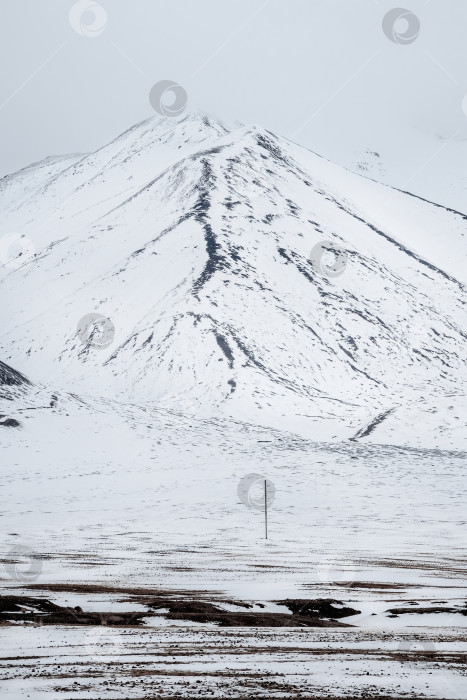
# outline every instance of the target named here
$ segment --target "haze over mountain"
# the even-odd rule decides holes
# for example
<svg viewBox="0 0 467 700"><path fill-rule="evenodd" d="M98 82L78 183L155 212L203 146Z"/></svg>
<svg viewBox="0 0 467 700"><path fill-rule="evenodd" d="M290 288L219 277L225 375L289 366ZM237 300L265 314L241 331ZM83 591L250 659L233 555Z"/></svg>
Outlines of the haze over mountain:
<svg viewBox="0 0 467 700"><path fill-rule="evenodd" d="M465 446L466 378L466 215L355 174L259 126L227 125L199 113L175 119L150 119L131 128L95 153L48 158L0 180L1 235L17 233L19 258L4 246L0 282L6 305L3 310L2 359L35 382L68 392L98 396L123 403L142 404L205 418L218 415L323 440L356 440L454 448ZM96 312L108 318L115 329L103 348L83 343L76 331L83 317ZM340 266L339 274L330 276L316 261L316 246L325 244L339 253L325 252L320 262Z"/></svg>
<svg viewBox="0 0 467 700"><path fill-rule="evenodd" d="M397 148L390 140L386 141L382 138L372 138L370 144L364 142L364 137L360 136L359 143L346 148L335 158L336 162L355 172L392 186L410 191L422 197L465 213L467 212L467 172L465 163L467 158L467 141L458 135L443 136L412 126L400 127L397 136ZM334 160L333 153L339 149L318 150Z"/></svg>

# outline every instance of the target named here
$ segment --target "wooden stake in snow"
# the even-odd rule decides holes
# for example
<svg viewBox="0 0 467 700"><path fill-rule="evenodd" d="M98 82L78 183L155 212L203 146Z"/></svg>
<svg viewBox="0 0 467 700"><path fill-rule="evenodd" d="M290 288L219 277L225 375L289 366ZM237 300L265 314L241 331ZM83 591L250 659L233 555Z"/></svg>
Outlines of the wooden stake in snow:
<svg viewBox="0 0 467 700"><path fill-rule="evenodd" d="M265 515L265 538L268 539L267 515L267 481L265 478L264 483L264 495Z"/></svg>

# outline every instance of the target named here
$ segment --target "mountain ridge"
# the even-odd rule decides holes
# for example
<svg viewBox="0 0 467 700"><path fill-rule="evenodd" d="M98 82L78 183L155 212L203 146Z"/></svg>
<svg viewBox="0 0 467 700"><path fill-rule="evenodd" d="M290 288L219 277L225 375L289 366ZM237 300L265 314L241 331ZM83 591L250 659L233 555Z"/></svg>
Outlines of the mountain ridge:
<svg viewBox="0 0 467 700"><path fill-rule="evenodd" d="M436 400L453 392L465 397L465 368L461 357L465 341L465 216L354 174L258 126L232 129L198 115L179 119L147 120L125 131L113 141L44 182L40 179L8 213L8 227L32 239L35 257L17 269L5 268L0 283L14 301L8 314L12 330L1 341L12 344L10 353L3 346L3 357L41 382L52 376L63 389L156 404L202 415L216 413L328 439L350 439L382 413L387 417L364 439L392 439L403 428L400 441L408 439L402 414L417 402L444 422L444 404L438 411ZM79 341L75 330L80 318L93 313L105 315L116 328L110 347L95 349ZM347 264L338 277L327 277L309 257L323 241L338 247ZM24 287L42 291L25 305L20 303ZM461 431L455 421L448 431L457 444ZM0 188L0 202L8 204L5 188ZM450 249L440 239L440 232L449 236ZM41 348L33 338L43 339Z"/></svg>

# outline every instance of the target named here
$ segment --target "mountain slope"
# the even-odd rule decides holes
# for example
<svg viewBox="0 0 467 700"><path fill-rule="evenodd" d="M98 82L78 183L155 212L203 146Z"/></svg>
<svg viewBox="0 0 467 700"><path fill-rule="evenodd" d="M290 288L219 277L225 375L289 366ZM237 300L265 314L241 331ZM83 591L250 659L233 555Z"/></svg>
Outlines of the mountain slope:
<svg viewBox="0 0 467 700"><path fill-rule="evenodd" d="M418 195L466 213L467 209L467 173L466 169L467 149L467 141L460 132L442 135L409 125L399 125L396 149L392 138L386 139L365 135L365 142L358 146L355 142L347 153L340 153L337 157L336 161L353 171L392 186L410 190ZM327 147L324 152L332 159L336 149ZM368 137L372 140L369 147Z"/></svg>
<svg viewBox="0 0 467 700"><path fill-rule="evenodd" d="M3 312L2 357L32 377L68 389L207 416L219 413L264 425L297 431L311 438L368 440L453 447L466 444L461 407L466 395L466 216L355 175L292 143L258 127L231 128L198 114L175 120L149 120L130 129L107 146L52 173L39 168L36 177L22 184L17 173L0 190L0 206L5 213L5 229L30 238L36 255L23 265L1 269L0 285L9 302ZM340 247L345 264L340 276L328 277L308 259L312 248L323 241ZM76 330L82 318L96 312L110 319L110 335L104 348L82 343ZM20 193L12 199L11 188Z"/></svg>

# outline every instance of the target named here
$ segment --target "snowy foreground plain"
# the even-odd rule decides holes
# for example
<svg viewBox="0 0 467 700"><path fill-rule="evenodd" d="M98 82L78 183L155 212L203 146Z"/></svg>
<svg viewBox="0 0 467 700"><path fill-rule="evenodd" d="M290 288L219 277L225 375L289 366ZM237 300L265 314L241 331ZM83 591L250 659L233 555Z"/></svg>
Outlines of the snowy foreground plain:
<svg viewBox="0 0 467 700"><path fill-rule="evenodd" d="M37 558L17 566L17 581L2 570L2 594L44 598L61 606L103 613L135 613L122 626L103 614L95 624L41 624L40 615L23 623L17 619L1 627L0 680L3 698L153 698L158 697L467 698L466 582L465 509L465 454L350 443L316 443L288 434L224 420L188 420L173 412L126 407L104 402L78 403L59 394L60 409L27 411L28 431L5 431L1 440L11 458L4 469L2 496L2 560L19 544L33 549ZM217 622L167 617L172 600L212 604L223 610L293 615L279 600L330 598L360 613L339 620L350 627L287 627L290 622L282 617L272 626L223 627ZM240 502L236 488L241 477L252 472L266 475L277 489L269 513L269 540L264 540L263 513ZM33 581L23 573L33 569ZM148 607L157 598L159 609Z"/></svg>
<svg viewBox="0 0 467 700"><path fill-rule="evenodd" d="M466 215L348 172L260 127L228 127L198 114L177 120L150 120L135 126L95 153L48 159L1 180L0 289L3 299L0 368L1 507L0 512L0 697L10 700L138 700L154 698L279 698L467 700L466 389ZM276 494L269 508L269 539L264 538L263 510L241 501L238 483L251 473L268 479ZM345 251L344 274L329 279L310 260L310 251L325 240ZM97 312L113 323L114 335L100 349L78 338L82 319Z"/></svg>

